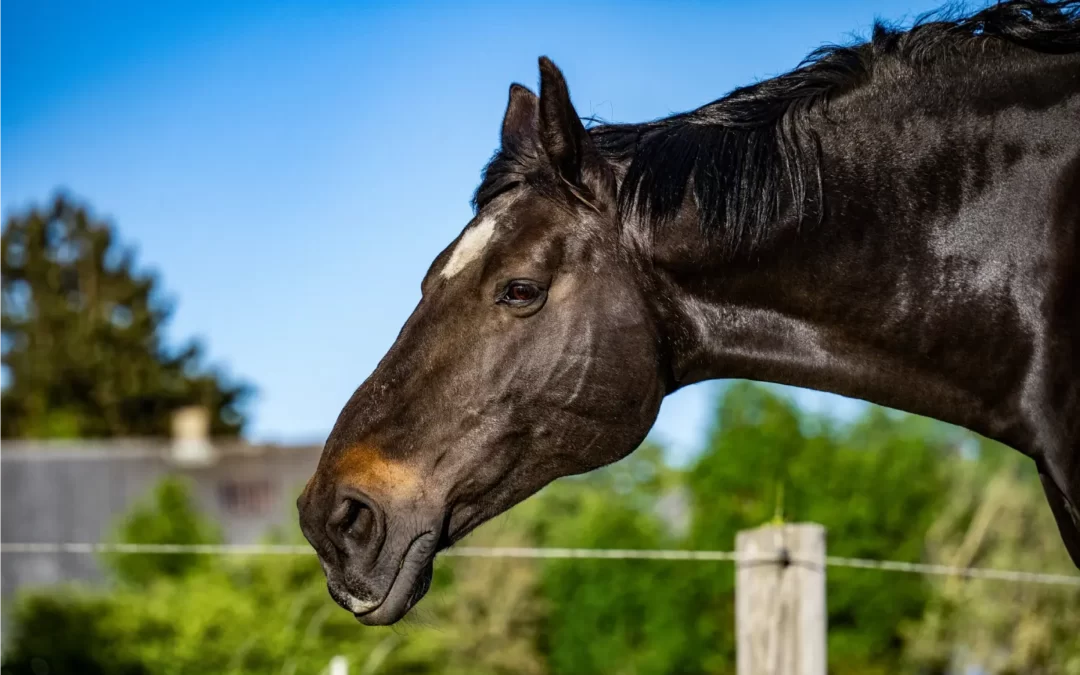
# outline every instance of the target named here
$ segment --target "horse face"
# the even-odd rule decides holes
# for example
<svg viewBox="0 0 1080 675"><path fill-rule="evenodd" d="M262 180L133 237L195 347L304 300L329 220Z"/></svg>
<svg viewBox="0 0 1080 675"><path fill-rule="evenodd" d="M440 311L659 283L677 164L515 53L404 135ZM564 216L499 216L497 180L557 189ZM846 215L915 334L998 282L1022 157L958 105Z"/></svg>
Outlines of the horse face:
<svg viewBox="0 0 1080 675"><path fill-rule="evenodd" d="M503 125L503 148L489 167L477 198L480 209L456 241L437 257L423 282L423 297L388 353L343 409L327 442L317 470L298 501L302 529L321 557L331 595L366 624L394 623L428 590L434 553L560 476L587 471L621 458L637 446L654 420L664 391L659 371L658 337L645 296L645 277L621 243L616 215L614 177L597 153L571 104L562 74L543 58L541 97L515 84Z"/></svg>

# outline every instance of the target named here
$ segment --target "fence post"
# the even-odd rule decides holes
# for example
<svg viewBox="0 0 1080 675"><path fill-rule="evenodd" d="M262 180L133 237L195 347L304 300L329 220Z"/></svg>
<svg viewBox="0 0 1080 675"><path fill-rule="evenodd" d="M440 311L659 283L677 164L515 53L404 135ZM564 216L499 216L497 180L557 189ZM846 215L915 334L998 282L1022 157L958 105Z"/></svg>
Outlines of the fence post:
<svg viewBox="0 0 1080 675"><path fill-rule="evenodd" d="M736 603L737 675L826 675L825 527L815 524L765 525L756 529L739 532L736 538Z"/></svg>

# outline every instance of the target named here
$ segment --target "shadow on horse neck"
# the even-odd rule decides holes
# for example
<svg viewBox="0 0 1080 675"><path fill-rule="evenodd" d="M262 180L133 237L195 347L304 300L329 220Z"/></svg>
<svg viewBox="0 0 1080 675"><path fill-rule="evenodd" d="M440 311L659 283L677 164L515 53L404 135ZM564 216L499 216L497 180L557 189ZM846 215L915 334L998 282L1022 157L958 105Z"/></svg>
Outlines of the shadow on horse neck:
<svg viewBox="0 0 1080 675"><path fill-rule="evenodd" d="M473 198L477 216L433 263L423 282L423 297L386 356L343 409L300 504L303 529L322 557L333 596L368 624L397 621L426 591L434 554L558 477L600 467L631 453L651 427L663 396L691 383L714 378L748 378L831 391L954 423L1003 442L1034 458L1069 552L1080 566L1080 267L1080 3L1013 1L967 16L933 15L905 31L878 25L866 44L819 49L791 73L741 89L689 113L640 124L582 124L560 70L542 58L540 95L513 84L502 128L502 142Z"/></svg>

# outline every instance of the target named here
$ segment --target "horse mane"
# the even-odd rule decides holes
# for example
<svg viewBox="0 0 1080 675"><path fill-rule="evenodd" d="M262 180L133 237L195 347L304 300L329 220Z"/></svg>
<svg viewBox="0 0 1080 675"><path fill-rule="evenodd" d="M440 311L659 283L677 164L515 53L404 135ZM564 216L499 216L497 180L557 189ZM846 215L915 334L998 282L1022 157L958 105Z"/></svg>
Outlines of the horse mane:
<svg viewBox="0 0 1080 675"><path fill-rule="evenodd" d="M779 223L785 204L792 206L797 221L823 217L818 140L809 125L809 112L815 104L868 83L877 63L889 60L910 64L937 63L955 56L1013 44L1039 52L1064 54L1080 51L1080 0L1006 0L967 16L948 8L921 15L908 30L876 21L870 40L846 46L830 45L816 49L791 72L734 91L693 111L639 124L596 124L588 129L600 153L624 172L619 189L619 207L622 217L637 216L656 226L671 220L682 206L688 190L694 191L702 234L717 239L727 253L762 242ZM487 167L472 202L477 210L500 190L534 172L536 156L514 157L504 150L497 153Z"/></svg>

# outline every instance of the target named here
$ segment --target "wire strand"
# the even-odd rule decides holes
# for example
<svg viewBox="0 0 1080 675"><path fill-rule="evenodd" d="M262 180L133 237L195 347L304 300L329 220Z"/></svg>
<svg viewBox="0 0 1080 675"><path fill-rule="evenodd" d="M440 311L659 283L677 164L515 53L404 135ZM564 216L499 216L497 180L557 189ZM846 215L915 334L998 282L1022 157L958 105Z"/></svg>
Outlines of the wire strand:
<svg viewBox="0 0 1080 675"><path fill-rule="evenodd" d="M741 566L782 563L780 559L739 556L738 552L698 550L609 549L512 547L474 547L462 546L442 551L441 556L471 558L540 559L642 560L734 562ZM182 554L260 556L305 556L315 554L308 545L268 545L216 544L210 545L95 543L1 543L0 554L82 554L103 553L126 554ZM941 576L954 576L966 578L1080 587L1080 576L985 568L956 567L937 564L827 556L825 562L826 566ZM799 560L790 560L788 564L800 564Z"/></svg>

